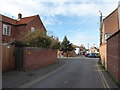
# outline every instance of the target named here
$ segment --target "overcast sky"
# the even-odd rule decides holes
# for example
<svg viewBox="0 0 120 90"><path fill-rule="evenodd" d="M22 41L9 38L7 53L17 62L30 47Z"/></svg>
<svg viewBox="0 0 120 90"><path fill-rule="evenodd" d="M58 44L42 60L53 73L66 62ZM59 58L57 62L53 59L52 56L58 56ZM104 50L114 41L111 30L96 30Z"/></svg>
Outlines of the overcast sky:
<svg viewBox="0 0 120 90"><path fill-rule="evenodd" d="M65 35L66 35L71 42L72 43L79 46L82 44L88 48L88 42L90 46L93 46L95 44L98 48L99 44L99 16L100 16L99 12L100 10L103 14L103 16L107 16L109 14L114 10L117 8L119 0L3 0L1 1L0 10L0 14L16 19L18 13L22 13L23 17L31 16L34 15L39 14L49 34L56 36L58 36L60 41L62 41Z"/></svg>

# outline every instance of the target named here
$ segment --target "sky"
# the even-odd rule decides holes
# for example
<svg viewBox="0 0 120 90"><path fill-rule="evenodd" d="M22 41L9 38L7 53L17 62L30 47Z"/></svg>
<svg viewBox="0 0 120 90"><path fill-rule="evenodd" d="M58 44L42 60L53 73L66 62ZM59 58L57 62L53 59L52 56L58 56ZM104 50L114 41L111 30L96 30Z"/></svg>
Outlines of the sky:
<svg viewBox="0 0 120 90"><path fill-rule="evenodd" d="M77 46L84 45L87 49L89 44L89 47L94 46L99 47L99 24L99 19L100 15L99 11L101 11L103 14L103 18L104 18L117 8L119 0L3 0L1 1L0 10L0 14L2 14L11 18L16 19L17 19L18 13L21 13L23 17L25 17L39 14L40 17L43 23L47 30L47 34L50 35L52 35L58 37L61 42L66 34L69 41L75 45L79 45Z"/></svg>

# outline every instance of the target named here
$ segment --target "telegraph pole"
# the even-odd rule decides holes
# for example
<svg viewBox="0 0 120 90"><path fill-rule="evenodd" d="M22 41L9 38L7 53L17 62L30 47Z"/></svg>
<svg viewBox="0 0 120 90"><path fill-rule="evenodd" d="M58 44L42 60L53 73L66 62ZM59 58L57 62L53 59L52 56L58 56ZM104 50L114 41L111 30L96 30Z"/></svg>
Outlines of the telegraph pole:
<svg viewBox="0 0 120 90"><path fill-rule="evenodd" d="M100 14L100 29L99 27L100 33L100 46L102 43L102 26L103 18L102 20L103 15L102 17L102 12L100 11L99 10Z"/></svg>
<svg viewBox="0 0 120 90"><path fill-rule="evenodd" d="M89 42L88 44L88 51L89 49Z"/></svg>
<svg viewBox="0 0 120 90"><path fill-rule="evenodd" d="M99 10L100 14L100 24L101 26L102 19L103 15L102 17L102 12L100 11Z"/></svg>

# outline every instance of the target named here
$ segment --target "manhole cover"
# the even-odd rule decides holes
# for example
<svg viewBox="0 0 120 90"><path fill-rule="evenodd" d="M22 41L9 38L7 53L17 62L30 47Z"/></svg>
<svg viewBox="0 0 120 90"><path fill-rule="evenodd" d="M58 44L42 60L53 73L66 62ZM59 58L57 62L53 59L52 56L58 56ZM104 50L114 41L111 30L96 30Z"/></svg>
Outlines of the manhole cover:
<svg viewBox="0 0 120 90"><path fill-rule="evenodd" d="M37 75L33 73L29 73L29 74L26 75L29 76L31 77Z"/></svg>

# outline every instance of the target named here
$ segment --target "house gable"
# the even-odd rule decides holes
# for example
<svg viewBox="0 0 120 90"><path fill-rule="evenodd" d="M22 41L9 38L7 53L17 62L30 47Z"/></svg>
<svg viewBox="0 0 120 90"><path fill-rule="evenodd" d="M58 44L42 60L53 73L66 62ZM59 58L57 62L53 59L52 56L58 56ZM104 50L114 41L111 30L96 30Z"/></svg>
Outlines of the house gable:
<svg viewBox="0 0 120 90"><path fill-rule="evenodd" d="M0 20L2 23L2 33L3 31L3 25L6 24L4 25L9 25L11 28L10 35L7 35L3 34L2 36L2 40L5 42L9 42L11 40L16 40L20 38L23 32L24 33L26 31L31 30L31 28L35 29L34 28L37 30L44 30L45 34L46 32L46 30L39 16L39 15L30 16L30 17L21 18L17 20L12 19L3 15L2 14L2 19Z"/></svg>
<svg viewBox="0 0 120 90"><path fill-rule="evenodd" d="M119 30L118 16L118 9L115 9L115 10L104 19L103 18L102 32L102 43L105 43L107 38Z"/></svg>
<svg viewBox="0 0 120 90"><path fill-rule="evenodd" d="M31 28L34 28L36 30L43 30L46 34L46 29L41 20L38 14L36 17L27 24L27 30L31 30Z"/></svg>

